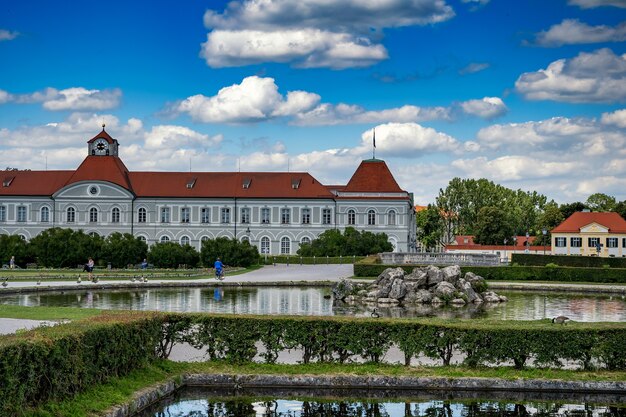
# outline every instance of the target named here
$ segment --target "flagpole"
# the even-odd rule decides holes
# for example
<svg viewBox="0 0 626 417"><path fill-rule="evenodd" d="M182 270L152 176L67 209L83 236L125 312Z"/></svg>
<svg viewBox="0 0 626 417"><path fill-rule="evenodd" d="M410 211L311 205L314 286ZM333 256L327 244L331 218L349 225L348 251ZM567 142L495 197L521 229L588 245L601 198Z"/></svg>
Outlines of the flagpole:
<svg viewBox="0 0 626 417"><path fill-rule="evenodd" d="M375 136L375 129L373 129L373 159L375 159L375 151L376 147Z"/></svg>

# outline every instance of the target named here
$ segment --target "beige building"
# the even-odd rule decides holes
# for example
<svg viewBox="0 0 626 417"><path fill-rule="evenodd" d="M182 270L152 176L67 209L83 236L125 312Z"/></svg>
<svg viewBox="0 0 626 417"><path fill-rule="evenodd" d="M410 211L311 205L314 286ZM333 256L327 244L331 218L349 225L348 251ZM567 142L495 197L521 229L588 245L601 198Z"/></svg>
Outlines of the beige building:
<svg viewBox="0 0 626 417"><path fill-rule="evenodd" d="M576 212L558 226L551 231L552 241L552 254L557 255L615 257L626 257L626 222L618 213L608 212Z"/></svg>

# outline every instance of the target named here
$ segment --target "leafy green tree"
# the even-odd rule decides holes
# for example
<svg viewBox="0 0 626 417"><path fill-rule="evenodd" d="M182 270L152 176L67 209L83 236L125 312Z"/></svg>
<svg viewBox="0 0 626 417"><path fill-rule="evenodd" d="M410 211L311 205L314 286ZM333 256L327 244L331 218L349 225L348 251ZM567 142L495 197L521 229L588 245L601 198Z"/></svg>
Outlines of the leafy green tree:
<svg viewBox="0 0 626 417"><path fill-rule="evenodd" d="M586 203L578 202L573 202L575 203L571 203L561 204L559 207L564 219L566 219L570 217L573 213L577 212L582 211L589 208L584 204Z"/></svg>
<svg viewBox="0 0 626 417"><path fill-rule="evenodd" d="M347 227L343 234L338 230L331 229L324 232L308 244L301 244L297 253L301 256L363 256L376 253L393 251L393 246L388 241L388 236L383 233L374 233L366 231L361 232L351 227Z"/></svg>
<svg viewBox="0 0 626 417"><path fill-rule="evenodd" d="M488 206L483 208L479 211L476 228L476 233L474 239L476 243L487 245L498 245L503 244L505 238L511 236L513 232L513 228L506 212L498 207Z"/></svg>
<svg viewBox="0 0 626 417"><path fill-rule="evenodd" d="M440 211L435 205L429 204L425 210L422 210L416 213L417 233L417 239L428 252L440 245L449 242L444 242L445 218L442 216Z"/></svg>
<svg viewBox="0 0 626 417"><path fill-rule="evenodd" d="M110 235L104 240L101 257L104 262L109 263L115 268L123 268L140 262L147 257L148 247L145 242L128 233L123 234L116 232Z"/></svg>
<svg viewBox="0 0 626 417"><path fill-rule="evenodd" d="M537 221L536 239L534 244L541 245L549 245L551 242L551 230L560 224L565 220L562 212L559 207L555 202L552 201L546 205L543 212L539 217ZM547 231L546 235L543 235L543 230Z"/></svg>
<svg viewBox="0 0 626 417"><path fill-rule="evenodd" d="M625 200L616 204L614 211L618 213L624 219L626 219L626 200Z"/></svg>
<svg viewBox="0 0 626 417"><path fill-rule="evenodd" d="M181 265L185 265L188 267L196 267L199 262L199 254L196 249L189 245L181 245L175 242L164 242L162 243L156 243L150 247L147 257L148 261L159 268L177 268Z"/></svg>
<svg viewBox="0 0 626 417"><path fill-rule="evenodd" d="M210 239L202 242L200 256L202 263L206 267L212 267L216 259L219 257L225 265L247 267L259 262L259 253L257 247L252 245L248 241L241 242L236 239L231 239L224 237L214 239Z"/></svg>
<svg viewBox="0 0 626 417"><path fill-rule="evenodd" d="M586 205L593 211L598 212L609 212L614 210L616 206L616 199L612 196L606 194L600 193L595 193L590 195L586 201Z"/></svg>
<svg viewBox="0 0 626 417"><path fill-rule="evenodd" d="M29 247L33 256L36 260L38 264L47 267L67 267L74 268L87 262L88 257L92 257L98 264L102 265L104 261L100 259L103 240L99 235L91 236L87 235L81 230L75 231L71 229L57 228L50 228L31 239Z"/></svg>
<svg viewBox="0 0 626 417"><path fill-rule="evenodd" d="M32 260L27 242L17 235L6 235L2 234L0 237L0 265L9 264L10 256L15 256L16 265L23 267Z"/></svg>

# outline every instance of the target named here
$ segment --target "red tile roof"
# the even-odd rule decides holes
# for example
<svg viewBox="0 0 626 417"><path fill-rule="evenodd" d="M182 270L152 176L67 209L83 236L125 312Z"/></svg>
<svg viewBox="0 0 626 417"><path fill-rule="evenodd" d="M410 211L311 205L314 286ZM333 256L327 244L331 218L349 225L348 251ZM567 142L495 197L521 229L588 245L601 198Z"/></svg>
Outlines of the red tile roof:
<svg viewBox="0 0 626 417"><path fill-rule="evenodd" d="M98 138L102 138L106 140L109 144L113 144L114 143L114 139L104 130L104 126L103 129L99 134L98 134L88 141L87 143L91 143L98 139Z"/></svg>
<svg viewBox="0 0 626 417"><path fill-rule="evenodd" d="M398 193L405 192L398 185L388 167L384 161L376 159L363 160L346 186L342 191L347 192L385 192Z"/></svg>
<svg viewBox="0 0 626 417"><path fill-rule="evenodd" d="M5 196L50 196L63 187L75 171L0 171L0 181L3 181L0 185L0 195ZM10 186L4 186L4 182L9 180L13 178L10 182Z"/></svg>
<svg viewBox="0 0 626 417"><path fill-rule="evenodd" d="M553 233L579 233L581 228L593 223L596 223L609 229L610 232L615 233L626 233L626 222L618 213L610 212L575 212L558 226L550 231Z"/></svg>
<svg viewBox="0 0 626 417"><path fill-rule="evenodd" d="M507 239L507 245L482 245L474 242L474 236L470 235L458 235L454 237L454 243L449 244L450 247L469 247L469 246L478 248L483 247L496 247L505 246L509 248L522 249L526 249L526 243L527 239L525 235L520 236L516 236L517 239L513 239L512 237ZM537 237L534 236L528 236L528 242L532 245Z"/></svg>
<svg viewBox="0 0 626 417"><path fill-rule="evenodd" d="M128 170L119 157L115 156L87 156L65 185L72 184L81 181L107 181L118 185L130 191L134 190L133 189L129 180Z"/></svg>

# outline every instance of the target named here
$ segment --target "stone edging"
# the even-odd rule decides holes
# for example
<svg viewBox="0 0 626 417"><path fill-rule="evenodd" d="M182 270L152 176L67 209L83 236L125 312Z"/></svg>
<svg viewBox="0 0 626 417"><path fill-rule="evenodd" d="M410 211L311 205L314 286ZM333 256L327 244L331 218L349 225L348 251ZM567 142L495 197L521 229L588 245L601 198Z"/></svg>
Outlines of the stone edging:
<svg viewBox="0 0 626 417"><path fill-rule="evenodd" d="M557 284L545 283L524 283L489 281L487 281L489 289L508 290L517 290L529 292L538 292L542 291L551 292L572 292L598 294L626 294L626 285L601 285L587 284L561 283Z"/></svg>
<svg viewBox="0 0 626 417"><path fill-rule="evenodd" d="M380 389L411 390L437 390L498 391L570 393L626 394L626 381L568 381L533 379L508 380L495 378L455 378L433 377L415 377L328 375L265 375L199 374L186 374L176 381L172 380L139 391L131 401L125 405L112 407L104 413L102 417L129 417L133 414L169 395L178 389L187 386L199 386L236 389L269 387L278 388L287 388Z"/></svg>

